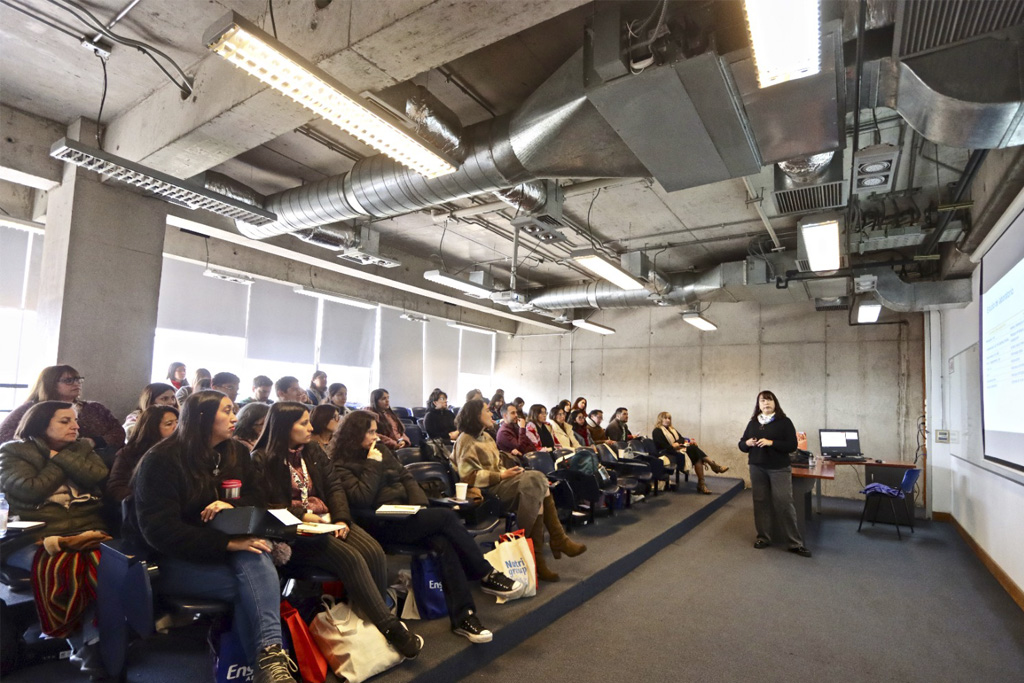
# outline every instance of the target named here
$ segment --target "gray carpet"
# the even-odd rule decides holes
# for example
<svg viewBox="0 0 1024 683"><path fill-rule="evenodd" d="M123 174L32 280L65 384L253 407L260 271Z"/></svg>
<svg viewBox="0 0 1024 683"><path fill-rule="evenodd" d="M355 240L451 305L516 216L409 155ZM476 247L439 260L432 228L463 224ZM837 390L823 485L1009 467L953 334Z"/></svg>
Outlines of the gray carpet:
<svg viewBox="0 0 1024 683"><path fill-rule="evenodd" d="M816 555L808 560L775 548L755 550L750 494L747 490L698 527L597 597L544 629L466 680L508 680L524 671L551 681L629 680L636 681L919 681L1024 681L1024 615L948 524L921 523L914 535L897 542L894 526L881 525L856 533L859 503L826 499L822 517L812 524L806 542Z"/></svg>

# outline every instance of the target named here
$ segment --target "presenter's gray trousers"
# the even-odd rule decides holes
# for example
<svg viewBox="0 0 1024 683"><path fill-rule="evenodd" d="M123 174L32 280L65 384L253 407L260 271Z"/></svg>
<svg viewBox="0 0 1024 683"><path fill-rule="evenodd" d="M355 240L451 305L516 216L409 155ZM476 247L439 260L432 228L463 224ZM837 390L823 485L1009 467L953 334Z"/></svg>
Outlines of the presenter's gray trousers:
<svg viewBox="0 0 1024 683"><path fill-rule="evenodd" d="M750 469L754 514L757 539L772 543L773 517L782 536L788 548L797 548L804 545L798 528L792 490L792 472L790 467L778 469L768 469L758 465L750 464Z"/></svg>

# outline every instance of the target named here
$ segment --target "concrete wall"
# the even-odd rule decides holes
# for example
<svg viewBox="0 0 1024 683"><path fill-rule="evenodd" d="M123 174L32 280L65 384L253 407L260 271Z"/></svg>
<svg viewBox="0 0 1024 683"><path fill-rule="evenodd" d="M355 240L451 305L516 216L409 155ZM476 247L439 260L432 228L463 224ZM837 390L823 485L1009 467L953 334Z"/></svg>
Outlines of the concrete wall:
<svg viewBox="0 0 1024 683"><path fill-rule="evenodd" d="M756 395L762 388L774 391L799 431L807 431L810 449L818 452L818 428L852 427L861 429L863 451L872 458L913 460L916 447L916 423L923 410L923 315L907 314L902 325L848 326L846 312L818 313L811 303L765 306L752 303L715 303L706 314L720 327L716 332L702 333L681 321L677 310L659 308L601 311L591 320L618 330L608 337L582 331L566 336L498 337L495 382L509 396L522 395L528 403L541 402L549 406L563 398L587 397L591 406L606 410L606 421L617 406L628 406L632 431L649 434L658 411L669 410L679 431L696 439L713 458L734 468L730 474L748 478L745 458L736 444L752 412ZM857 497L862 475L856 467L840 468L836 481L824 483L824 494ZM883 320L896 320L897 314L889 312Z"/></svg>

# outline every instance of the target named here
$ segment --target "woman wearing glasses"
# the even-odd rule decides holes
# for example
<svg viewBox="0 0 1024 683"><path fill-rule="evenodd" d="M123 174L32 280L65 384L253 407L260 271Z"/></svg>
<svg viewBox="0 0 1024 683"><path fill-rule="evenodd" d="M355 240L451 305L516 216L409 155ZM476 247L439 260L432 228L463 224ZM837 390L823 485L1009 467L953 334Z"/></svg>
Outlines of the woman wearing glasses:
<svg viewBox="0 0 1024 683"><path fill-rule="evenodd" d="M33 404L43 401L58 401L71 403L76 411L80 437L90 439L96 449L111 447L118 449L125 445L125 433L120 421L101 403L82 400L81 396L84 379L71 365L57 365L44 368L37 379L25 403L12 411L0 425L0 443L12 440L16 429L21 419Z"/></svg>

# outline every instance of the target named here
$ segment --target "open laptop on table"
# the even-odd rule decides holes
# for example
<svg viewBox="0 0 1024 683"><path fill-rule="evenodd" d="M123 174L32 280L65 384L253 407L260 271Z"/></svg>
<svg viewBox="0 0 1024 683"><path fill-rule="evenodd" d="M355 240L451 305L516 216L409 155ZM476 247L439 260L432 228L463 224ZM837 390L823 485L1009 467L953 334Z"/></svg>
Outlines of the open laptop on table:
<svg viewBox="0 0 1024 683"><path fill-rule="evenodd" d="M855 429L819 429L819 436L821 453L824 458L837 461L858 462L863 462L867 460L860 451L859 431Z"/></svg>

